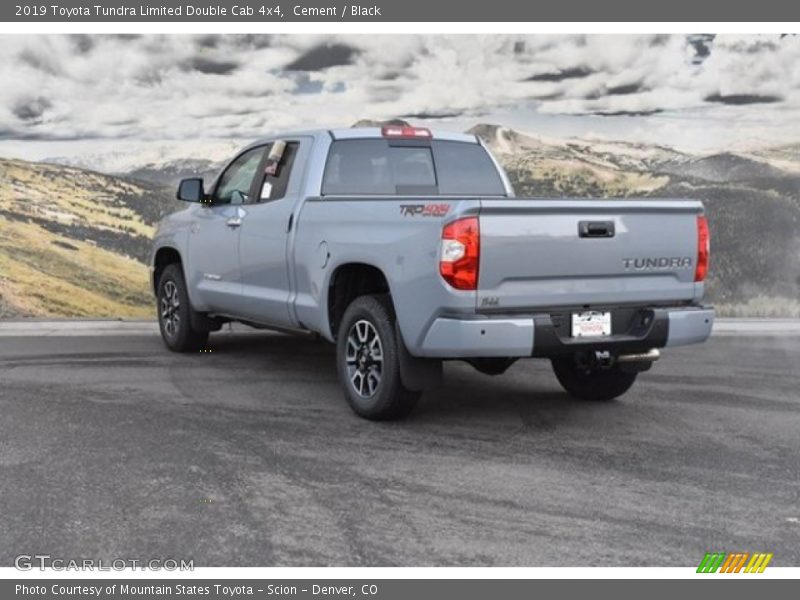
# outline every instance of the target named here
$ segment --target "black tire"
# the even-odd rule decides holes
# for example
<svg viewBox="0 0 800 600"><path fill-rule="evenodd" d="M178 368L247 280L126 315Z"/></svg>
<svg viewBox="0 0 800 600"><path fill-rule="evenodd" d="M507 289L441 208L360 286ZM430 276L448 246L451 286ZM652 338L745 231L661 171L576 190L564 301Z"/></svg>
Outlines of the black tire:
<svg viewBox="0 0 800 600"><path fill-rule="evenodd" d="M636 380L637 372L623 372L618 365L605 369L588 369L577 364L575 360L571 358L553 359L552 366L557 379L563 388L572 396L581 400L596 401L609 401L622 395L629 390Z"/></svg>
<svg viewBox="0 0 800 600"><path fill-rule="evenodd" d="M163 271L158 282L157 311L161 335L166 347L175 352L195 352L205 347L210 332L195 329L192 325L194 311L191 306L181 267L179 264L170 264Z"/></svg>
<svg viewBox="0 0 800 600"><path fill-rule="evenodd" d="M393 420L405 417L413 410L421 394L404 388L401 380L394 312L389 297L385 295L369 296L357 297L347 308L338 329L337 342L337 369L347 402L357 415L370 420Z"/></svg>

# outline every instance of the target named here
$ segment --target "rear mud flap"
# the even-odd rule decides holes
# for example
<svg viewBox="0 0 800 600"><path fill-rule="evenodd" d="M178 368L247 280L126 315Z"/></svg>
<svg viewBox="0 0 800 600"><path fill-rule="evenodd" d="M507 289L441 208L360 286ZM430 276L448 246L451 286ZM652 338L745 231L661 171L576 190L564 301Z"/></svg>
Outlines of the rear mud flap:
<svg viewBox="0 0 800 600"><path fill-rule="evenodd" d="M395 323L395 330L401 379L405 388L414 391L423 391L437 388L441 385L443 376L442 360L437 359L413 357L408 351L399 328Z"/></svg>

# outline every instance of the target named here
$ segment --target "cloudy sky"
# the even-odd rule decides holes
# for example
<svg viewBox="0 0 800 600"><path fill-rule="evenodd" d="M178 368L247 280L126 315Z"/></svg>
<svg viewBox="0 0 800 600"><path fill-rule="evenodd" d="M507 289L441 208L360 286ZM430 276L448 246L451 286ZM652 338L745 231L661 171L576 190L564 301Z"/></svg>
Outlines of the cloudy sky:
<svg viewBox="0 0 800 600"><path fill-rule="evenodd" d="M541 135L560 137L600 137L665 144L694 151L800 142L800 37L790 36L467 35L393 36L226 35L222 36L45 36L9 35L0 37L0 155L34 158L163 141L197 147L197 140L250 140L278 130L349 125L359 119L396 117L461 130L480 122L498 123Z"/></svg>

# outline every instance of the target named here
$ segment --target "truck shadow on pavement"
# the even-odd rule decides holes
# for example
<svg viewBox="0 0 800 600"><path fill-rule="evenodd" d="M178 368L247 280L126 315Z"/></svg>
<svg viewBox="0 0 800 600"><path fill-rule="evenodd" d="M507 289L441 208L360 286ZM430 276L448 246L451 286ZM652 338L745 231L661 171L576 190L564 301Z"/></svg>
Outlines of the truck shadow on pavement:
<svg viewBox="0 0 800 600"><path fill-rule="evenodd" d="M576 415L591 419L592 414L614 412L619 402L589 403L576 400L567 395L555 380L548 360L519 360L503 375L491 376L480 373L463 361L449 361L445 363L443 384L440 388L425 392L415 411L401 423L419 423L443 421L467 420L503 422L505 416L532 428L548 430ZM326 341L297 336L256 333L241 335L223 333L210 337L208 347L212 352L208 354L223 369L232 367L252 374L252 378L266 380L279 374L279 386L317 383L318 397L307 401L336 405L341 412L350 413L343 397L337 377L334 346ZM230 376L236 385L251 376L240 377L231 371Z"/></svg>

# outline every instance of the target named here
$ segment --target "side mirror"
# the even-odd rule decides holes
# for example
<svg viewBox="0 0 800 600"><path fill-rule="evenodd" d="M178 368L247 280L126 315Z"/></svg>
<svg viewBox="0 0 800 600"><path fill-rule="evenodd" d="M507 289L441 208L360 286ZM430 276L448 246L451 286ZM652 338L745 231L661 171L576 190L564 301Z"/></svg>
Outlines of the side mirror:
<svg viewBox="0 0 800 600"><path fill-rule="evenodd" d="M204 184L202 178L188 178L180 181L176 197L179 200L189 202L203 202L205 199Z"/></svg>

